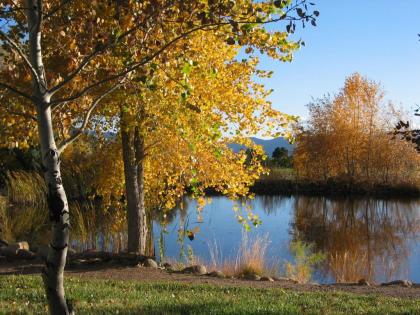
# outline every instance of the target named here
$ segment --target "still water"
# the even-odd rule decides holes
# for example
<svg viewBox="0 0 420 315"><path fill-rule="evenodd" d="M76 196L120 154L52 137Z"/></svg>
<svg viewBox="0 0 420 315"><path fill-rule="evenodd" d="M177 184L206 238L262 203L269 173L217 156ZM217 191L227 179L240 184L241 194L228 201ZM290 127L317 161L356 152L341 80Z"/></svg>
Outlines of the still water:
<svg viewBox="0 0 420 315"><path fill-rule="evenodd" d="M257 214L263 222L257 227L253 227L248 237L268 236L267 260L276 263L280 266L286 261L294 261L288 246L293 239L313 244L314 251L325 253L325 259L315 269L312 279L323 284L338 281L356 281L362 278L377 282L396 279L408 279L420 283L420 200L387 200L346 198L334 199L323 197L293 196L256 196L254 200L248 201L253 213ZM209 246L216 246L222 259L234 258L241 243L243 228L237 221L233 210L234 202L224 197L213 197L211 203L205 206L201 213L201 219L197 215L197 203L193 200L186 200L182 208L169 215L164 229L154 221L153 230L156 257L164 249L165 256L178 259L183 251L188 257L188 246L196 256L203 260L210 260ZM196 232L192 241L186 236L179 240L179 230Z"/></svg>

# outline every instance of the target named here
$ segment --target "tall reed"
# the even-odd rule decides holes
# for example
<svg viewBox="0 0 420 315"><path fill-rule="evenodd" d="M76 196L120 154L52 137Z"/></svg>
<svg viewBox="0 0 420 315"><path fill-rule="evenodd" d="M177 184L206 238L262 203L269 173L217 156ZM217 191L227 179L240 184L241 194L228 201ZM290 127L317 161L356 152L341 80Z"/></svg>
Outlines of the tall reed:
<svg viewBox="0 0 420 315"><path fill-rule="evenodd" d="M15 171L11 172L7 172L5 176L6 188L6 197L3 197L0 223L0 236L10 241L26 240L30 240L38 242L45 238L45 234L49 232L47 231L48 219L48 214L46 194L47 192L46 187L42 178L38 173L25 171Z"/></svg>
<svg viewBox="0 0 420 315"><path fill-rule="evenodd" d="M223 257L216 241L210 242L208 244L210 259L206 265L209 270L218 270L229 276L242 276L251 274L264 275L269 275L273 276L278 274L279 270L278 265L268 260L267 251L270 242L268 234L262 235L254 235L250 236L247 232L243 232L240 245L236 250L234 257Z"/></svg>
<svg viewBox="0 0 420 315"><path fill-rule="evenodd" d="M6 192L8 199L10 203L22 205L22 204L27 205L45 206L47 202L46 199L47 192L47 188L43 179L38 172L32 171L8 171L5 176L6 188Z"/></svg>

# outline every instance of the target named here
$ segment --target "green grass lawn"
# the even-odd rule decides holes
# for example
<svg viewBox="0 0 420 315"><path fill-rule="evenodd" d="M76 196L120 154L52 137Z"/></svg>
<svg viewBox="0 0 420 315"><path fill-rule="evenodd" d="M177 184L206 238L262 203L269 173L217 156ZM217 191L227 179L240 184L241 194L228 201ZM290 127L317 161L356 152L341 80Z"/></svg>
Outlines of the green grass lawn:
<svg viewBox="0 0 420 315"><path fill-rule="evenodd" d="M394 298L371 296L358 296L353 294L325 292L302 293L279 289L256 289L245 287L238 288L203 285L173 284L148 284L132 282L82 279L68 277L66 283L67 295L73 300L78 314L257 314L420 314L420 300L406 300ZM43 314L47 311L41 278L34 276L2 276L0 280L0 314Z"/></svg>

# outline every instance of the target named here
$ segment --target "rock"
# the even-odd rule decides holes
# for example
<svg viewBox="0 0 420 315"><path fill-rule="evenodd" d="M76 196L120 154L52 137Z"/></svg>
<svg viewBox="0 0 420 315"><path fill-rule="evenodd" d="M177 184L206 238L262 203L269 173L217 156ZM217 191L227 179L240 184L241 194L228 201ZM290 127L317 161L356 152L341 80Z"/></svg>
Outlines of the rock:
<svg viewBox="0 0 420 315"><path fill-rule="evenodd" d="M380 285L385 286L397 285L405 287L412 287L413 285L413 283L411 281L407 280L396 280L394 281L383 283Z"/></svg>
<svg viewBox="0 0 420 315"><path fill-rule="evenodd" d="M7 257L11 257L16 255L19 248L17 245L13 244L14 245L9 245L5 247L1 247L0 250L0 255L6 256Z"/></svg>
<svg viewBox="0 0 420 315"><path fill-rule="evenodd" d="M172 264L166 262L166 264L165 262L162 266L167 269L173 269L173 268Z"/></svg>
<svg viewBox="0 0 420 315"><path fill-rule="evenodd" d="M88 262L86 261L88 260L82 259L76 259L72 260L67 264L71 267L78 267L83 265Z"/></svg>
<svg viewBox="0 0 420 315"><path fill-rule="evenodd" d="M244 279L249 280L259 281L262 278L259 275L251 273L252 274L244 274L243 277Z"/></svg>
<svg viewBox="0 0 420 315"><path fill-rule="evenodd" d="M370 283L365 279L364 278L360 279L357 283L358 285L363 286L370 286Z"/></svg>
<svg viewBox="0 0 420 315"><path fill-rule="evenodd" d="M224 273L220 271L216 270L217 271L213 271L207 274L208 276L220 278L224 278L226 277Z"/></svg>
<svg viewBox="0 0 420 315"><path fill-rule="evenodd" d="M29 246L28 242L24 241L19 241L21 242L16 242L18 243L14 244L18 246L18 249L23 249L28 250L30 249Z"/></svg>
<svg viewBox="0 0 420 315"><path fill-rule="evenodd" d="M149 258L145 260L143 264L144 267L154 268L158 268L158 264L153 259Z"/></svg>
<svg viewBox="0 0 420 315"><path fill-rule="evenodd" d="M94 258L91 258L86 261L86 264L91 265L99 264L103 262L102 258L98 257Z"/></svg>
<svg viewBox="0 0 420 315"><path fill-rule="evenodd" d="M266 276L268 277L262 277L261 276L260 281L262 281L274 282L274 279L270 277Z"/></svg>
<svg viewBox="0 0 420 315"><path fill-rule="evenodd" d="M206 267L202 265L192 265L194 266L190 266L183 269L182 272L187 273L192 273L198 275L205 275L207 272Z"/></svg>
<svg viewBox="0 0 420 315"><path fill-rule="evenodd" d="M34 253L28 250L24 249L18 249L15 257L19 259L23 259L28 260L35 259L37 255Z"/></svg>
<svg viewBox="0 0 420 315"><path fill-rule="evenodd" d="M18 250L21 249L29 250L29 246L27 242L20 242L6 246L0 247L0 254L8 257L10 256L14 256L16 255Z"/></svg>

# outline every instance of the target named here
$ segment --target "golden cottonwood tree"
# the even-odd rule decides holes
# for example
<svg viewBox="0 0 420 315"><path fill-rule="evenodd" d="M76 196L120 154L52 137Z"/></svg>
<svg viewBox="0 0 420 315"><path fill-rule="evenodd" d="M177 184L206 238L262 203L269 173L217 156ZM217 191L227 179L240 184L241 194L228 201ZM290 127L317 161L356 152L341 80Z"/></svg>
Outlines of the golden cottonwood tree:
<svg viewBox="0 0 420 315"><path fill-rule="evenodd" d="M335 179L348 181L352 183L363 182L369 185L374 184L385 184L390 185L404 183L418 185L420 160L413 143L408 143L392 137L393 126L391 121L399 118L390 114L387 105L384 101L384 95L378 83L369 80L356 73L346 79L344 87L338 94L331 98L326 98L309 105L310 117L307 129L297 137L297 146L294 157L294 164L300 177L316 181L325 181L329 179Z"/></svg>
<svg viewBox="0 0 420 315"><path fill-rule="evenodd" d="M268 32L264 25L273 22L285 22L287 32L294 32L295 21L314 22L318 12L308 12L305 0L294 2L288 1L165 1L161 0L145 1L131 1L27 0L23 1L3 0L0 4L0 38L5 51L1 73L0 87L5 110L12 115L31 118L37 121L36 132L38 136L45 176L49 191L49 207L52 226L52 240L43 275L50 312L54 314L66 314L70 312L64 296L63 275L69 237L69 211L60 171L60 153L86 130L92 115L106 97L119 88L123 81L157 57L164 58L173 45L198 30L207 30L225 39L228 43L257 48L271 56L282 59L289 59L297 45L288 41L286 32ZM60 136L56 131L57 125L67 125L70 131ZM76 125L70 123L78 121Z"/></svg>
<svg viewBox="0 0 420 315"><path fill-rule="evenodd" d="M247 137L262 130L266 131L267 135L278 136L294 117L274 111L266 98L270 91L266 91L262 85L255 83L252 79L254 75L266 76L270 74L256 68L258 62L256 58L241 61L235 60L240 46L229 45L209 32L199 32L186 41L189 47L188 52L171 62L154 64L153 79L146 82L143 76L126 83L120 99L112 100L121 103L120 126L122 148L118 148L113 142L107 144L106 155L101 156L106 164L116 160L114 150L123 151L125 172L115 170L119 168L103 168L97 183L102 195L108 196L122 194L124 187L116 183L126 182L125 193L128 199L130 195L128 181L138 190L138 195L131 200L139 208L140 226L131 227L137 233L133 237L135 245L130 245L130 224L137 221L127 217L129 228L129 250L144 251L146 247L146 208L172 209L188 188L192 188L194 197L201 197L206 188L213 188L234 198L248 193L248 188L259 176L263 170L260 160L263 153L260 148L255 148L255 154L250 161L244 151L236 154L227 146L231 141L254 147ZM248 217L238 213L237 216L245 225L249 219L255 224L258 218L248 213ZM110 115L111 122L115 120L115 115ZM122 162L117 165L122 168Z"/></svg>

